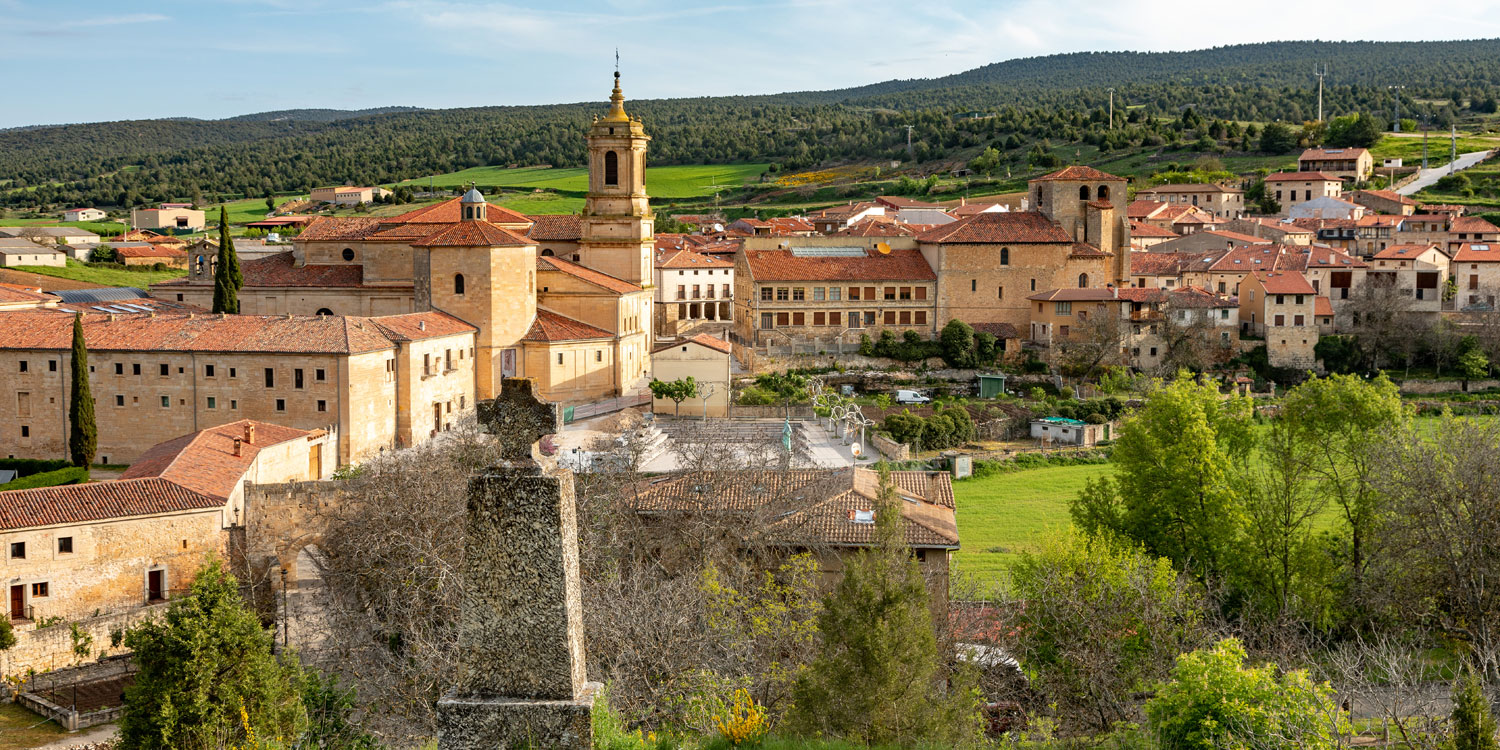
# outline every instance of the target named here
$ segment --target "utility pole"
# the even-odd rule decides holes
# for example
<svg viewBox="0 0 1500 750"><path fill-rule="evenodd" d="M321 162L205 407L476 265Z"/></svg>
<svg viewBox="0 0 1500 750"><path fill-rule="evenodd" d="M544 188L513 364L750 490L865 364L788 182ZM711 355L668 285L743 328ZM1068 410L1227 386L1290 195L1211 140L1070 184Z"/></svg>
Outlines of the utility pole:
<svg viewBox="0 0 1500 750"><path fill-rule="evenodd" d="M1393 132L1397 133L1401 133L1401 126L1399 104L1400 106L1400 92L1406 87L1403 85L1392 85L1387 88L1395 91L1394 100L1394 109Z"/></svg>
<svg viewBox="0 0 1500 750"><path fill-rule="evenodd" d="M1423 138L1423 146L1422 169L1428 169L1428 133L1429 123L1427 114L1423 114L1422 120Z"/></svg>
<svg viewBox="0 0 1500 750"><path fill-rule="evenodd" d="M1108 88L1109 98L1109 130L1114 130L1113 109L1113 104L1115 89L1113 88Z"/></svg>
<svg viewBox="0 0 1500 750"><path fill-rule="evenodd" d="M913 126L907 124L906 128L907 132L907 150L909 159L913 158L912 136Z"/></svg>
<svg viewBox="0 0 1500 750"><path fill-rule="evenodd" d="M1455 173L1456 155L1456 124L1450 126L1450 155L1449 174Z"/></svg>
<svg viewBox="0 0 1500 750"><path fill-rule="evenodd" d="M1321 66L1315 65L1315 75L1318 79L1318 122L1324 121L1323 106L1323 80L1327 73L1327 66L1324 62Z"/></svg>

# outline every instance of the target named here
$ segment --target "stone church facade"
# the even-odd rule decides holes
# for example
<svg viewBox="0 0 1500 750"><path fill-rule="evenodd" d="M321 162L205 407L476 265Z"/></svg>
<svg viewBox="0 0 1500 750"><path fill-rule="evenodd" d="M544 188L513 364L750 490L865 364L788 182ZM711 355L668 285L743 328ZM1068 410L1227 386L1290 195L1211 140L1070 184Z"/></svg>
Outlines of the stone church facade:
<svg viewBox="0 0 1500 750"><path fill-rule="evenodd" d="M392 217L319 217L294 239L291 251L242 263L245 282L239 294L243 315L390 315L431 310L446 313L477 328L474 367L477 398L494 398L503 377L534 377L543 398L564 403L585 402L619 395L639 386L650 370L654 221L645 184L646 133L640 120L627 114L617 74L608 113L596 119L588 133L589 191L580 216L528 216L488 203L478 191ZM152 286L151 296L209 307L213 296L213 258L192 258L189 277Z"/></svg>

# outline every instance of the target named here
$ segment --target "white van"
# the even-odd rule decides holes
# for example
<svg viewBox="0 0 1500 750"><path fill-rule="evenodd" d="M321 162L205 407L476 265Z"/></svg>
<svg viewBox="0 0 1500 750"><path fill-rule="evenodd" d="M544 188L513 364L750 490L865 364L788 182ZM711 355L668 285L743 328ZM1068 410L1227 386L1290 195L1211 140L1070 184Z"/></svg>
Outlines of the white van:
<svg viewBox="0 0 1500 750"><path fill-rule="evenodd" d="M897 390L895 399L897 403L906 404L917 404L931 402L930 398L915 390L901 389Z"/></svg>

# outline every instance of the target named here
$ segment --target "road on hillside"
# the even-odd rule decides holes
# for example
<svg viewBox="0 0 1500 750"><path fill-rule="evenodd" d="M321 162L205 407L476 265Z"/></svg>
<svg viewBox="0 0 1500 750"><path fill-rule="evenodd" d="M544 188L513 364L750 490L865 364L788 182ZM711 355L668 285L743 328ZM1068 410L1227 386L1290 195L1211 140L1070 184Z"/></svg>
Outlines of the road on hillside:
<svg viewBox="0 0 1500 750"><path fill-rule="evenodd" d="M1417 179L1397 189L1399 195L1410 196L1435 183L1444 176L1450 174L1450 165L1445 164L1441 166L1419 171ZM1490 155L1493 151L1480 151L1461 154L1452 165L1455 171L1462 171L1481 162Z"/></svg>

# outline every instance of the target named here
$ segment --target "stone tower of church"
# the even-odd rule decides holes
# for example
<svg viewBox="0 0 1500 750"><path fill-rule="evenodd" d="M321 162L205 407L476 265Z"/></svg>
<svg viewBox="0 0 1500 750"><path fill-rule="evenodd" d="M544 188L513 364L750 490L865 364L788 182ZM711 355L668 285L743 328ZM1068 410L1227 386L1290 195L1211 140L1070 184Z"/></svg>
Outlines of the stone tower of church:
<svg viewBox="0 0 1500 750"><path fill-rule="evenodd" d="M645 157L649 140L640 121L627 115L624 108L624 98L616 71L610 110L606 115L595 120L587 136L589 156L589 189L581 218L582 222L578 261L585 266L644 287L652 285L652 258L654 242L653 214L650 209L645 184Z"/></svg>

